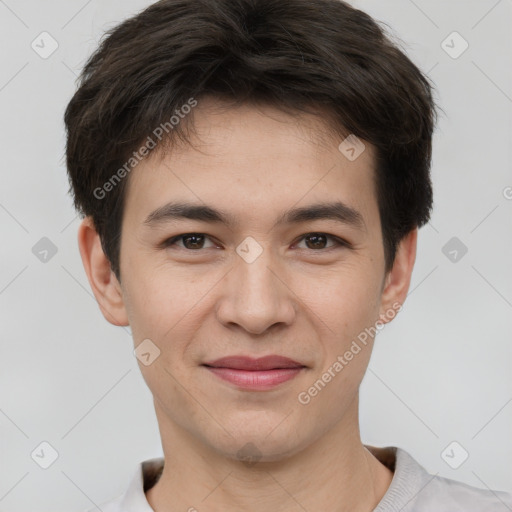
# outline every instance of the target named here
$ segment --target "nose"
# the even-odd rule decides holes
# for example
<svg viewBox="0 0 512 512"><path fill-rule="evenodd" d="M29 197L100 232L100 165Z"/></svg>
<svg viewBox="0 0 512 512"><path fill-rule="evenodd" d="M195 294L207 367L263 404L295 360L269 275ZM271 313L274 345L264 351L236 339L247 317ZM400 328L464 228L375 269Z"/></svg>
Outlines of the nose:
<svg viewBox="0 0 512 512"><path fill-rule="evenodd" d="M237 325L252 334L258 335L279 324L286 325L291 325L296 315L297 303L296 297L287 282L286 270L272 257L271 252L267 247L255 261L249 262L240 257L236 256L233 269L224 277L223 285L217 305L216 312L219 322L227 326Z"/></svg>

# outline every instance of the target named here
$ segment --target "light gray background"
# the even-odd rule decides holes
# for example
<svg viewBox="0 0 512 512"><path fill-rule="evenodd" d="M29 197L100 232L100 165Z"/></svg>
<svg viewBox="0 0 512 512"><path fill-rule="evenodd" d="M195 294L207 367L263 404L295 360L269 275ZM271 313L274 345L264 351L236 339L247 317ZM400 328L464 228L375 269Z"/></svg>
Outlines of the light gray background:
<svg viewBox="0 0 512 512"><path fill-rule="evenodd" d="M114 327L104 320L90 290L77 248L76 233L79 222L69 197L64 162L63 112L74 91L76 75L104 31L150 3L143 0L46 0L0 0L1 59L0 76L1 183L0 192L1 255L0 276L1 349L0 366L0 511L81 511L123 492L139 461L162 454L151 397L137 367L129 329ZM362 387L361 416L363 442L380 446L396 445L406 449L431 472L484 488L512 490L512 378L511 374L512 280L512 199L511 143L512 97L512 1L359 0L352 3L390 25L395 34L404 40L408 54L435 82L442 114L437 128L432 172L435 189L435 208L431 222L420 231L418 255L409 296L401 314L379 334L370 366ZM60 456L48 469L42 469L30 456L43 440L49 442ZM467 52L453 60L440 45L455 30L470 44ZM60 44L47 60L35 53L30 44L45 30ZM469 453L469 458L455 471L440 455L455 440ZM469 248L467 254L454 263L441 250L454 235ZM44 264L31 250L42 237L48 237L59 251Z"/></svg>

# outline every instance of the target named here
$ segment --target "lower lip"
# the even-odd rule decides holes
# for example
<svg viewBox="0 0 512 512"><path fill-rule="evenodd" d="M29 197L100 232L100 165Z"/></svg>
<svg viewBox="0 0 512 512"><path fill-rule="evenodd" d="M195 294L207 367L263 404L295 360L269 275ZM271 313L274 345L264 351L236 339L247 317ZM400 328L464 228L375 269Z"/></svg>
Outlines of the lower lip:
<svg viewBox="0 0 512 512"><path fill-rule="evenodd" d="M300 371L304 369L303 367L283 369L279 369L255 371L241 370L229 368L211 367L205 367L220 378L241 388L252 390L264 390L273 388L278 385L294 378Z"/></svg>

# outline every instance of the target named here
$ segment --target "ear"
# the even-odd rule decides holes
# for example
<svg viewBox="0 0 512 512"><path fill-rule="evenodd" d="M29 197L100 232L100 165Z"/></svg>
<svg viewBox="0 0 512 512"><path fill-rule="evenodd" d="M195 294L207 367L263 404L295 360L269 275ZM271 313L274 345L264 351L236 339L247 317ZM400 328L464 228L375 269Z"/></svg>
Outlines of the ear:
<svg viewBox="0 0 512 512"><path fill-rule="evenodd" d="M78 230L78 243L83 265L93 292L102 313L107 321L116 326L127 326L129 323L122 293L121 287L114 273L111 269L110 263L103 251L100 238L96 230L91 217L86 217L82 222Z"/></svg>
<svg viewBox="0 0 512 512"><path fill-rule="evenodd" d="M418 229L416 228L407 234L400 242L397 248L395 259L393 266L386 276L381 296L380 321L384 324L390 322L401 308L406 298L410 284L411 277L416 257L417 239Z"/></svg>

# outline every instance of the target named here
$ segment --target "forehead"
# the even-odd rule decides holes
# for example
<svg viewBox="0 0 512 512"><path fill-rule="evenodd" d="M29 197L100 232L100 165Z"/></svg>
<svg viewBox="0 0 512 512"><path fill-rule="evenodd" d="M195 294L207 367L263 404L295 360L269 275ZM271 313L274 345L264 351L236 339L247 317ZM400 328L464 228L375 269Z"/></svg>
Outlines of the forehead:
<svg viewBox="0 0 512 512"><path fill-rule="evenodd" d="M291 116L271 107L243 105L235 108L212 101L205 101L194 108L192 122L187 132L189 143L179 142L169 146L156 147L150 155L133 169L129 177L125 207L125 218L140 224L157 208L162 207L171 200L216 206L224 211L256 221L264 214L274 215L274 222L286 209L311 203L341 201L367 215L374 213L376 200L374 173L374 148L366 142L364 150L355 160L351 160L338 148L344 137L337 135L322 117L310 115Z"/></svg>

